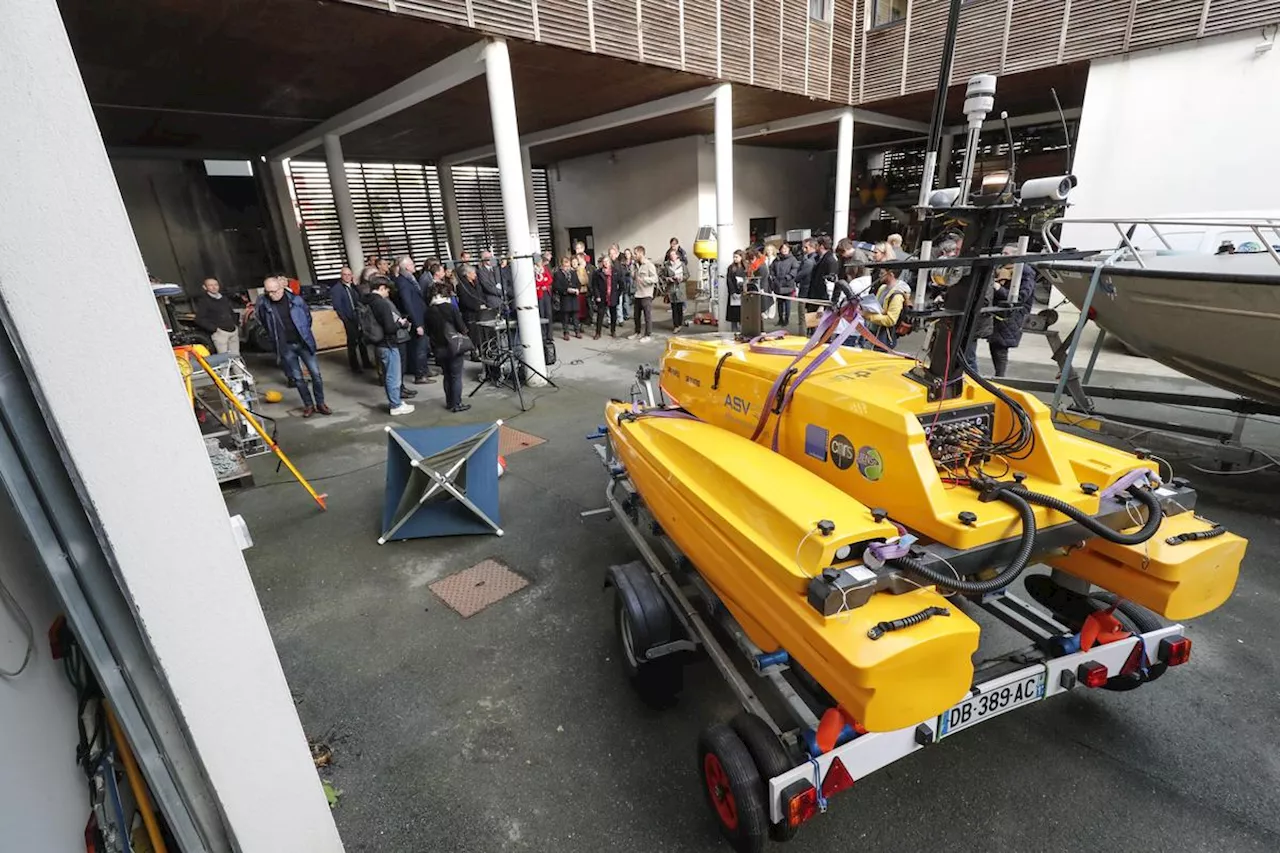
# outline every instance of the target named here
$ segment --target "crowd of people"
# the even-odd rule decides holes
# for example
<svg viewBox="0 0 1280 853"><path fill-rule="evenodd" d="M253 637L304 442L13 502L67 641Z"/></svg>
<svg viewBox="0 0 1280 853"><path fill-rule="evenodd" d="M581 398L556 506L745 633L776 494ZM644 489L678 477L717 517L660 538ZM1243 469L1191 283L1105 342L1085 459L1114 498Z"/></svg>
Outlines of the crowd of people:
<svg viewBox="0 0 1280 853"><path fill-rule="evenodd" d="M484 250L476 261L465 250L449 270L437 258L429 258L420 270L410 255L393 260L371 255L359 275L345 265L328 295L345 331L348 362L353 374L375 369L393 415L409 414L417 386L442 381L445 407L455 414L470 409L461 396L464 362L478 359L481 322L510 314L515 296L510 262ZM871 265L885 261L908 259L899 234L871 247L821 236L803 240L796 252L788 242L735 251L725 273L728 322L739 331L743 296L754 291L763 295L762 307L781 329L790 325L795 301L802 331L806 307L831 300L834 281L847 280L854 294L875 295L862 314L877 345L892 349L910 328L902 316L912 293L911 273ZM592 338L617 337L619 323L632 322L631 339L648 342L652 337L654 299L669 301L674 330L690 324L684 312L691 269L686 251L673 236L663 257L655 263L642 245L624 249L615 243L595 261L580 241L556 263L548 250L534 261L535 293L546 339L557 321L565 341L595 327ZM304 418L329 414L308 305L279 275L266 278L254 312L269 337L290 386L298 389ZM1036 274L1030 266L1023 268L1018 303L999 313L984 312L965 356L976 371L977 340L987 339L996 377L1006 374L1009 351L1021 342L1023 322L1031 309ZM210 335L218 352L239 352L239 324L231 299L221 293L219 281L208 278L196 303L195 324ZM1013 266L998 269L984 303L1006 305ZM941 240L935 258L959 255L959 238ZM934 290L944 289L959 269L934 271ZM874 345L857 336L853 345Z"/></svg>

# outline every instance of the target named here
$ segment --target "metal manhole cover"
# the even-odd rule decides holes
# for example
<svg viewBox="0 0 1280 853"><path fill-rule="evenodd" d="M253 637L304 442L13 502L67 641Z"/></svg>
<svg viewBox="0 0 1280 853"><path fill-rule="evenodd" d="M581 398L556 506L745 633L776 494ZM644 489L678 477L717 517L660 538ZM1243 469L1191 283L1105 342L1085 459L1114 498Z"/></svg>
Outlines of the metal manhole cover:
<svg viewBox="0 0 1280 853"><path fill-rule="evenodd" d="M504 424L499 430L499 454L503 456L509 456L514 453L545 443L546 439L511 428Z"/></svg>
<svg viewBox="0 0 1280 853"><path fill-rule="evenodd" d="M529 584L527 580L496 561L490 559L430 584L428 588L448 606L465 619L481 610L523 588Z"/></svg>

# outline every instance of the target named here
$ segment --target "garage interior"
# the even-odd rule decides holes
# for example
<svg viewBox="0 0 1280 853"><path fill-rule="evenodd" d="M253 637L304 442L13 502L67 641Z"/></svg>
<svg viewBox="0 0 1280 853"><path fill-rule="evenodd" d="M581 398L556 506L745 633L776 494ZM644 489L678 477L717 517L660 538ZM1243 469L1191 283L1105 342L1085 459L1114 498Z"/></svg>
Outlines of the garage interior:
<svg viewBox="0 0 1280 853"><path fill-rule="evenodd" d="M377 543L387 477L387 415L369 378L349 375L340 348L321 357L333 418L304 421L269 352L246 355L261 392L278 389L287 401L272 408L282 448L329 504L322 514L269 452L252 460L249 484L222 492L214 485L162 332L149 294L130 290L143 271L194 296L208 275L246 293L277 272L324 293L350 251L320 137L276 168L277 154L445 59L478 47L477 32L344 3L57 0L12 37L43 38L64 25L71 55L54 50L49 79L79 77L92 112L67 106L68 127L100 133L48 166L36 161L34 132L13 162L38 173L94 178L31 217L31 227L97 230L122 251L75 251L94 287L124 294L103 310L78 295L68 319L34 296L6 296L0 372L7 427L28 437L0 444L0 462L21 468L37 502L2 497L0 537L17 557L4 571L35 629L32 679L0 681L0 705L22 719L8 747L26 771L0 775L0 811L32 838L83 839L87 806L75 752L77 697L49 652L45 628L66 608L64 587L13 567L56 559L62 548L96 548L98 591L124 584L107 603L83 573L84 617L103 626L102 661L117 660L138 709L119 712L160 811L178 810L203 849L285 850L707 850L722 842L694 793L701 784L689 748L707 720L730 717L737 705L705 660L690 666L679 708L660 712L639 705L621 676L604 569L637 557L602 510L604 478L585 436L600 420L601 401L625 395L639 362L658 363L663 343L573 341L547 369L556 387L525 388L532 404L522 412L509 392L480 388L467 422L502 424L504 535ZM1135 849L1269 849L1280 834L1276 761L1252 739L1275 718L1278 577L1261 570L1243 573L1231 606L1195 622L1200 678L1184 672L1136 698L1078 693L1003 719L858 784L856 808L835 809L797 841L818 852L871 843L888 850L1025 844L1029 832L1062 849L1120 843ZM696 227L725 223L715 188L716 109L712 101L648 117L646 107L719 85L705 76L508 39L530 228L516 236L506 212L484 73L340 135L346 180L402 168L422 183L383 197L423 199L388 230L358 208L360 254L444 256L454 247L512 252L526 240L564 254L572 227L594 227L594 245L693 243ZM839 103L733 84L731 233L744 244L756 221L830 234L834 220L878 240L896 229L918 190L932 92L858 105L852 124L850 187L838 186ZM1083 62L1001 76L998 103L1010 116L1023 178L1059 174L1070 157L1061 133L1077 138L1090 64ZM1253 542L1251 554L1279 544L1280 499L1267 472L1198 480L1202 511ZM464 620L432 591L440 580L493 560L525 582L511 597ZM1098 382L1118 382L1145 369L1152 387L1182 389L1183 377L1111 350L1099 362ZM57 356L66 334L102 341L130 328L125 365ZM1025 376L1054 379L1048 345L1037 339L1019 351ZM982 162L1002 162L1004 127L984 125ZM227 515L242 519L253 541L238 558L225 531ZM964 86L948 90L946 125L962 135ZM179 684L147 677L153 655L189 673ZM1275 421L1255 418L1245 438L1274 447ZM443 408L421 406L414 427L453 424ZM148 516L119 537L135 489ZM52 519L47 541L28 533L37 509ZM31 130L55 127L60 107L48 102ZM996 622L982 625L996 648L1016 636ZM165 635L164 650L149 648L136 620ZM323 216L309 221L302 189L309 182ZM479 219L459 215L469 179ZM92 492L90 512L54 500ZM49 262L56 244L30 241ZM945 791L947 809L921 805Z"/></svg>

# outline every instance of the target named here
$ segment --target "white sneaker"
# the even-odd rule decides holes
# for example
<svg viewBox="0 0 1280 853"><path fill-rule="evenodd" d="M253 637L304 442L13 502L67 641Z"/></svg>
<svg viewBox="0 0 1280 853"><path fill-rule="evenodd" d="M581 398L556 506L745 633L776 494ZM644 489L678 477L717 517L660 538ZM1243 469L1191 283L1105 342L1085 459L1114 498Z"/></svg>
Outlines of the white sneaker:
<svg viewBox="0 0 1280 853"><path fill-rule="evenodd" d="M646 335L638 339L640 343L647 343L652 340L650 336Z"/></svg>
<svg viewBox="0 0 1280 853"><path fill-rule="evenodd" d="M631 334L626 337L627 340L637 340L641 337L637 334Z"/></svg>
<svg viewBox="0 0 1280 853"><path fill-rule="evenodd" d="M398 416L410 414L415 411L415 405L407 403L402 403L401 405L390 409L389 415L394 416Z"/></svg>

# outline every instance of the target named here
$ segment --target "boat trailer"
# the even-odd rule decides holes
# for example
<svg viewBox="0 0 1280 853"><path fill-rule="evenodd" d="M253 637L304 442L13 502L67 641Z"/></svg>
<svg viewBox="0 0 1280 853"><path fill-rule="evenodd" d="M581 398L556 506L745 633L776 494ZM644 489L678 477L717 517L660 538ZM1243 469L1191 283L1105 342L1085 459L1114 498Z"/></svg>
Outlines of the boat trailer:
<svg viewBox="0 0 1280 853"><path fill-rule="evenodd" d="M707 800L728 842L739 853L762 850L766 839L789 841L806 821L827 810L829 798L884 767L962 731L1017 709L1082 687L1131 691L1189 659L1191 644L1181 624L1165 625L1152 613L1056 570L1051 582L1091 598L1120 621L1126 636L1080 652L1079 627L1063 623L1070 620L1007 592L979 597L951 596L951 601L967 610L981 609L1028 638L1032 645L977 663L970 693L944 713L896 731L869 732L841 712L821 685L782 649L764 650L755 645L715 592L655 520L614 451L605 426L587 436L607 471L606 507L582 515L604 515L622 525L641 559L607 569L604 586L614 588L615 620L626 676L646 704L664 709L673 705L683 688L683 668L695 654L706 654L727 683L742 709L730 722L710 724L699 737L699 767ZM647 406L665 401L652 367L640 367L631 399ZM835 728L835 748L821 749L819 731Z"/></svg>

